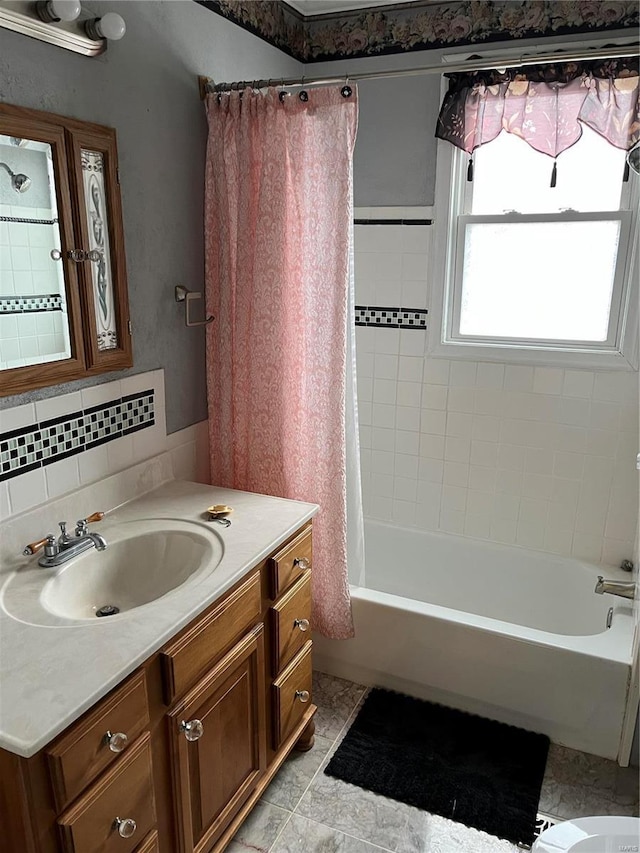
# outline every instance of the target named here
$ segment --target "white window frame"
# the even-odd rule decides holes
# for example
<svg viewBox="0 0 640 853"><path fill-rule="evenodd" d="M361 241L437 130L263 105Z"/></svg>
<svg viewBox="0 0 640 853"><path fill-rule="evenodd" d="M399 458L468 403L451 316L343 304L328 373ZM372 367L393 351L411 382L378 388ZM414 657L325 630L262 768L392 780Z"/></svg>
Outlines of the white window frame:
<svg viewBox="0 0 640 853"><path fill-rule="evenodd" d="M464 249L464 224L470 221L510 221L514 222L559 220L602 219L602 214L558 214L498 216L470 215L464 212L467 190L466 175L468 156L446 141L438 140L437 152L434 227L434 251L432 259L430 280L432 284L429 311L428 351L430 356L456 359L541 364L568 368L633 370L638 368L638 281L640 273L638 259L638 205L640 198L640 177L631 171L627 188L630 209L611 212L611 217L622 222L607 341L595 345L591 342L567 341L548 342L462 336L455 332L459 325L461 283L460 267L460 259Z"/></svg>

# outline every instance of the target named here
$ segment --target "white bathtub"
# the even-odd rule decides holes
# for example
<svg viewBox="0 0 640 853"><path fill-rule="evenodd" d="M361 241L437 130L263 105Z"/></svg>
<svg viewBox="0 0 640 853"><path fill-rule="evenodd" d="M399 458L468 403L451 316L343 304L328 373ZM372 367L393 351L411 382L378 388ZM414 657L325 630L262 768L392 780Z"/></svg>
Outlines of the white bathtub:
<svg viewBox="0 0 640 853"><path fill-rule="evenodd" d="M630 674L634 623L632 601L618 597L593 593L598 573L628 581L629 574L539 552L438 533L429 533L368 521L365 526L367 587L351 587L356 638L344 642L315 638L315 664L320 670L368 684L395 689L549 735L554 742L612 759L618 758ZM607 628L608 608L613 608L611 627Z"/></svg>

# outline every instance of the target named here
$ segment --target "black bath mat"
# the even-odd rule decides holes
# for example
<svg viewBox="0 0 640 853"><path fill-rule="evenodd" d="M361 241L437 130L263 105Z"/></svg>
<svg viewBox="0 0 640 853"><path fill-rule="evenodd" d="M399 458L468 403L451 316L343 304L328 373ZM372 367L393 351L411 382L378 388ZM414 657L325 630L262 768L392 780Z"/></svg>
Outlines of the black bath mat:
<svg viewBox="0 0 640 853"><path fill-rule="evenodd" d="M531 844L534 839L536 815L549 744L548 737L459 711L375 687L370 693L347 734L325 770L326 774L516 843Z"/></svg>

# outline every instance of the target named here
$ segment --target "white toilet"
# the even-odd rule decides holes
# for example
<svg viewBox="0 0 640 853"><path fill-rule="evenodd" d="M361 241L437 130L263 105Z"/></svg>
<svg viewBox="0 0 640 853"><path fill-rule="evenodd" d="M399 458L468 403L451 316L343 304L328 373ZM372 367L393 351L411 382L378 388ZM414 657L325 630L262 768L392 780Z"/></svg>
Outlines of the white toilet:
<svg viewBox="0 0 640 853"><path fill-rule="evenodd" d="M532 853L640 853L640 818L613 816L595 816L571 820L556 824L543 831L532 847Z"/></svg>

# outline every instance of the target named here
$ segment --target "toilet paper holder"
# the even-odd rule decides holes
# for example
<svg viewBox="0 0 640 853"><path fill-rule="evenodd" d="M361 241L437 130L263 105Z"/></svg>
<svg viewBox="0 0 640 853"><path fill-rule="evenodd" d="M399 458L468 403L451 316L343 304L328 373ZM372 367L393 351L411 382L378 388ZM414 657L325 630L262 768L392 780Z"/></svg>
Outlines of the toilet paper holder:
<svg viewBox="0 0 640 853"><path fill-rule="evenodd" d="M185 307L185 325L189 327L209 325L215 318L212 316L207 317L203 320L197 321L192 320L190 316L190 303L195 300L199 300L202 296L202 292L191 291L181 285L176 285L175 290L175 301L179 303L184 301Z"/></svg>

